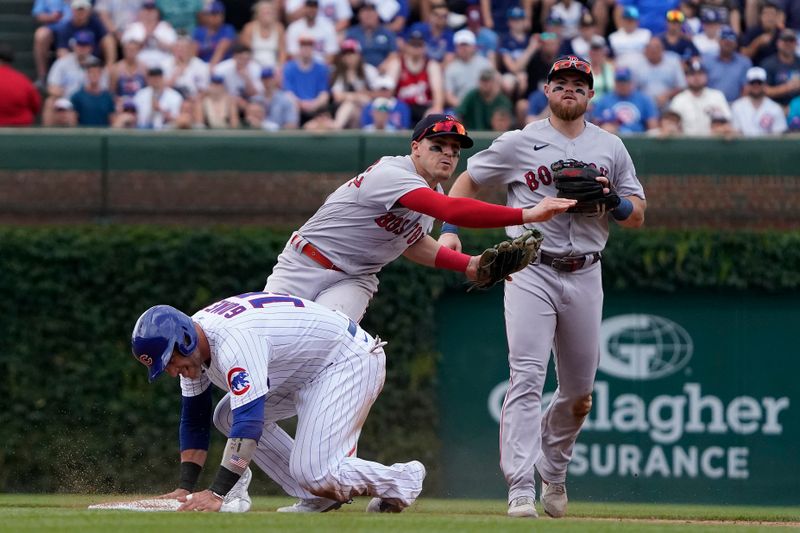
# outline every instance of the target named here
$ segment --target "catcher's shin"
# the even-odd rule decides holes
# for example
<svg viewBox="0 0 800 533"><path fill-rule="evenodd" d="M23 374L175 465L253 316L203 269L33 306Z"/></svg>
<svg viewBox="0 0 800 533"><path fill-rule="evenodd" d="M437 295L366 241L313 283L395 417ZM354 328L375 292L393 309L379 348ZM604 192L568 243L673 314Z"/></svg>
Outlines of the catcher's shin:
<svg viewBox="0 0 800 533"><path fill-rule="evenodd" d="M526 230L526 231L518 237L510 241L506 240L499 243L483 252L480 257L475 280L468 290L478 289L485 290L505 279L510 275L521 270L527 266L536 258L544 236L538 229Z"/></svg>
<svg viewBox="0 0 800 533"><path fill-rule="evenodd" d="M604 193L604 185L596 179L603 175L595 167L573 159L555 161L551 166L553 173L553 181L558 191L557 197L574 199L578 201L576 205L568 209L567 213L578 213L590 216L601 216L617 207L622 199L609 187L609 193Z"/></svg>

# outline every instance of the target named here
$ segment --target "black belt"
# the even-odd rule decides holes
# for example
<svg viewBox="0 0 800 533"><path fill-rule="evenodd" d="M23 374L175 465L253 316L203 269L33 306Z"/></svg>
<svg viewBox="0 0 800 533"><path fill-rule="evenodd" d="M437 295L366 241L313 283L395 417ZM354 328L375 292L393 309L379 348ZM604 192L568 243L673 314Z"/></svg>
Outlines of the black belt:
<svg viewBox="0 0 800 533"><path fill-rule="evenodd" d="M545 252L541 252L539 263L551 267L556 270L563 272L573 272L601 261L601 253L599 252L583 256L575 256L557 257L551 256Z"/></svg>

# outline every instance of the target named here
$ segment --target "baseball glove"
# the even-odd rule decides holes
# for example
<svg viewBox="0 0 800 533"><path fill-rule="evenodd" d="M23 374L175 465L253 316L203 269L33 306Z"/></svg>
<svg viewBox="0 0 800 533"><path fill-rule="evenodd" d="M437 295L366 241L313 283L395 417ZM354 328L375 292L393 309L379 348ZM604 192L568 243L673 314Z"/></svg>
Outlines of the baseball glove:
<svg viewBox="0 0 800 533"><path fill-rule="evenodd" d="M578 201L576 205L568 209L567 213L578 213L590 216L601 216L617 207L621 200L612 188L608 194L603 193L604 185L595 179L602 175L596 168L580 161L570 159L556 161L550 166L553 173L553 181L558 191L557 197L574 199Z"/></svg>
<svg viewBox="0 0 800 533"><path fill-rule="evenodd" d="M538 229L527 230L512 241L505 240L486 250L480 255L476 278L468 290L479 289L483 290L488 289L512 274L521 270L527 266L536 258L544 236Z"/></svg>

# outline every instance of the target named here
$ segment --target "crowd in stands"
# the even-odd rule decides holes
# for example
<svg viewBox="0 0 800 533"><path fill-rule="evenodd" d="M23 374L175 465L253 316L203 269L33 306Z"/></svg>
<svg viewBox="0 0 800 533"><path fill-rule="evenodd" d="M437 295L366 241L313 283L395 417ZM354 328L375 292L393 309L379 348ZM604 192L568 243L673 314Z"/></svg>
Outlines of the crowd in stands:
<svg viewBox="0 0 800 533"><path fill-rule="evenodd" d="M761 136L800 130L800 0L227 0L35 0L32 15L39 26L32 37L38 91L31 90L11 67L14 52L0 44L0 92L9 90L18 106L0 93L0 125L33 124L37 114L42 125L154 129L286 129L391 131L409 128L426 114L446 112L460 116L469 130L506 131L550 114L542 88L552 61L562 54L578 55L592 62L595 94L587 115L595 124L619 134Z"/></svg>

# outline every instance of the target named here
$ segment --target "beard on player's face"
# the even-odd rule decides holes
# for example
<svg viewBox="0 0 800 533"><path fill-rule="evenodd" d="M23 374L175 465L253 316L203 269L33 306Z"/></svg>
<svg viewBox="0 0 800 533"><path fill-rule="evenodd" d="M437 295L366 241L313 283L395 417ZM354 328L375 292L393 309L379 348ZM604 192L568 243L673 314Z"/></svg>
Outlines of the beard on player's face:
<svg viewBox="0 0 800 533"><path fill-rule="evenodd" d="M573 121L583 116L587 109L588 105L588 98L586 101L572 100L565 104L563 101L550 100L550 108L554 116L564 121Z"/></svg>

